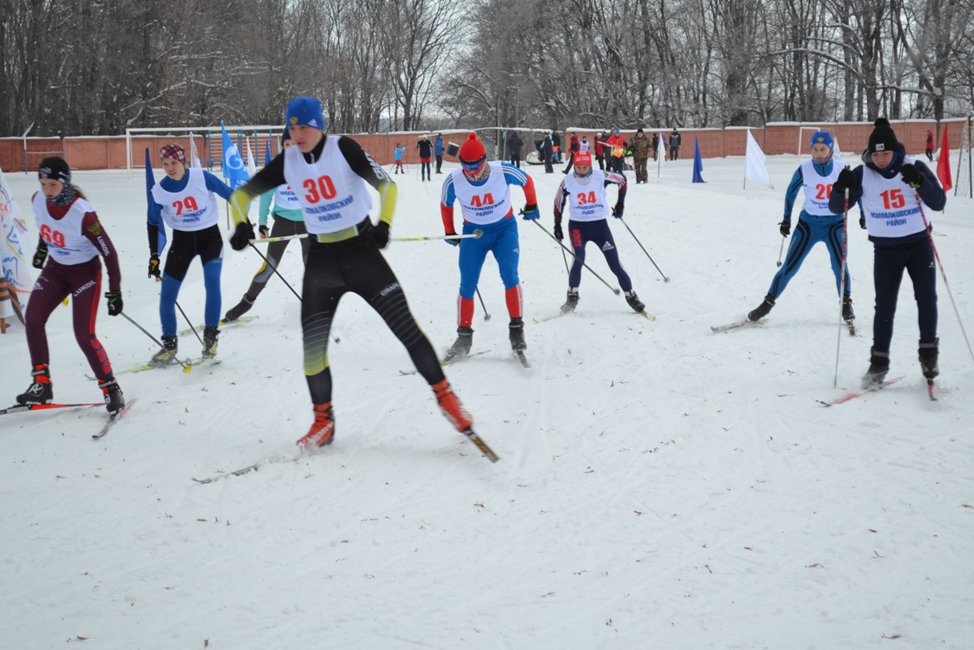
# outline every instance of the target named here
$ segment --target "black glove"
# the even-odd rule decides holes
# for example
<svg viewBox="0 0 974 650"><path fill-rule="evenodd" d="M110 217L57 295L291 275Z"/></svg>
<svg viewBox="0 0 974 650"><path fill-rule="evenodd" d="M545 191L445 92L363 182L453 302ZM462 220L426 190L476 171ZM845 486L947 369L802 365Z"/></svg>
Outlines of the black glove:
<svg viewBox="0 0 974 650"><path fill-rule="evenodd" d="M861 214L859 220L859 224L861 228L861 229L865 230L867 229L866 220L864 214Z"/></svg>
<svg viewBox="0 0 974 650"><path fill-rule="evenodd" d="M148 266L148 272L147 277L149 278L156 277L157 279L161 279L160 261L159 255L153 252L150 256L150 260Z"/></svg>
<svg viewBox="0 0 974 650"><path fill-rule="evenodd" d="M618 201L612 210L612 216L620 219L623 217L624 209L624 204Z"/></svg>
<svg viewBox="0 0 974 650"><path fill-rule="evenodd" d="M452 246L458 246L461 240L457 237L457 233L453 232L448 233L444 234L448 237L444 241Z"/></svg>
<svg viewBox="0 0 974 650"><path fill-rule="evenodd" d="M783 220L783 221L779 223L779 228L780 232L783 237L789 237L791 229L790 221Z"/></svg>
<svg viewBox="0 0 974 650"><path fill-rule="evenodd" d="M554 227L554 238L559 241L562 241L564 237L562 227L560 223L556 223Z"/></svg>
<svg viewBox="0 0 974 650"><path fill-rule="evenodd" d="M123 309L123 301L120 291L109 291L105 293L108 306L108 312L110 316L116 316L122 313Z"/></svg>
<svg viewBox="0 0 974 650"><path fill-rule="evenodd" d="M253 226L249 221L244 221L237 224L234 233L230 239L231 247L235 250L240 251L247 247L255 237Z"/></svg>
<svg viewBox="0 0 974 650"><path fill-rule="evenodd" d="M855 177L852 171L848 167L844 167L840 172L833 186L833 191L837 191L843 194L855 185Z"/></svg>
<svg viewBox="0 0 974 650"><path fill-rule="evenodd" d="M38 269L42 269L45 261L48 255L48 250L46 246L38 246L38 247L32 260L32 264L34 268Z"/></svg>
<svg viewBox="0 0 974 650"><path fill-rule="evenodd" d="M377 248L382 249L388 245L390 232L390 227L388 223L382 222L380 220L380 223L372 229L372 238Z"/></svg>
<svg viewBox="0 0 974 650"><path fill-rule="evenodd" d="M258 230L259 230L260 238L264 239L268 238L269 234L269 229L266 224L260 224Z"/></svg>
<svg viewBox="0 0 974 650"><path fill-rule="evenodd" d="M921 187L925 180L924 174L913 164L908 163L900 166L899 170L903 181L909 185L915 190Z"/></svg>

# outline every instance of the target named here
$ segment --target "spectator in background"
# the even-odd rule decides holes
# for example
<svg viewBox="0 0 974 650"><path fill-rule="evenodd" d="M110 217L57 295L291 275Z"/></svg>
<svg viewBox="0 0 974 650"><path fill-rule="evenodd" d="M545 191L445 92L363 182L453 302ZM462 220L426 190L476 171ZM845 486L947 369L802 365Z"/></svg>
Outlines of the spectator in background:
<svg viewBox="0 0 974 650"><path fill-rule="evenodd" d="M510 163L517 168L521 168L521 150L523 146L523 142L517 131L512 131L508 137L508 151L510 159Z"/></svg>
<svg viewBox="0 0 974 650"><path fill-rule="evenodd" d="M669 159L673 161L678 160L682 137L675 126L670 136L669 149Z"/></svg>
<svg viewBox="0 0 974 650"><path fill-rule="evenodd" d="M569 152L570 156L566 167L563 171L563 174L568 174L572 170L575 154L579 152L580 142L576 133L572 132L570 136Z"/></svg>
<svg viewBox="0 0 974 650"><path fill-rule="evenodd" d="M579 147L579 151L590 152L590 144L588 140L587 135L583 135L580 142Z"/></svg>
<svg viewBox="0 0 974 650"><path fill-rule="evenodd" d="M659 133L654 133L652 140L652 153L654 161L657 161L658 150L659 146L659 139L660 141Z"/></svg>
<svg viewBox="0 0 974 650"><path fill-rule="evenodd" d="M627 148L627 143L621 132L621 129L617 127L607 141L609 165L610 171L620 174L624 174L624 159Z"/></svg>
<svg viewBox="0 0 974 650"><path fill-rule="evenodd" d="M596 160L598 161L599 167L600 170L604 171L605 167L605 144L602 132L598 132L595 137L595 144L594 148Z"/></svg>
<svg viewBox="0 0 974 650"><path fill-rule="evenodd" d="M934 143L934 135L932 131L928 130L926 134L926 144L925 153L931 163L933 161Z"/></svg>
<svg viewBox="0 0 974 650"><path fill-rule="evenodd" d="M397 143L394 150L395 165L395 169L394 174L405 173L403 169L402 162L403 155L405 151L405 147L401 144Z"/></svg>
<svg viewBox="0 0 974 650"><path fill-rule="evenodd" d="M541 159L545 166L545 173L553 173L552 159L553 153L553 145L551 131L549 130L544 132L544 138L538 148Z"/></svg>
<svg viewBox="0 0 974 650"><path fill-rule="evenodd" d="M417 144L421 165L421 180L430 181L432 150L432 144L427 135L421 135Z"/></svg>
<svg viewBox="0 0 974 650"><path fill-rule="evenodd" d="M651 144L649 139L644 135L644 131L640 126L629 146L633 157L633 164L636 176L636 183L648 183L647 163L650 151Z"/></svg>
<svg viewBox="0 0 974 650"><path fill-rule="evenodd" d="M436 163L436 173L441 175L442 160L444 153L444 147L441 133L437 133L434 143L434 152Z"/></svg>
<svg viewBox="0 0 974 650"><path fill-rule="evenodd" d="M561 152L561 141L560 136L557 131L553 130L548 130L551 134L553 149L552 158L553 162L561 162L560 154Z"/></svg>

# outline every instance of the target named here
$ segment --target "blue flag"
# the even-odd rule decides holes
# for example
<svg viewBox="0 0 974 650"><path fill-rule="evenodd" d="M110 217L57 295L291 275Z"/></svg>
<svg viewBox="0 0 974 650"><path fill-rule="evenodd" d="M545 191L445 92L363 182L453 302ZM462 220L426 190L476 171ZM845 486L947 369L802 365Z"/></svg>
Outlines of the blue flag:
<svg viewBox="0 0 974 650"><path fill-rule="evenodd" d="M269 165L272 159L271 154L270 143L270 139L269 137L265 144L265 159L264 166Z"/></svg>
<svg viewBox="0 0 974 650"><path fill-rule="evenodd" d="M155 184L153 169L152 170L150 151L148 146L145 151L145 165L146 183L147 205L147 220L152 223L154 199L151 192ZM155 252L161 254L167 242L167 240L164 223L159 219L158 228L157 250Z"/></svg>
<svg viewBox="0 0 974 650"><path fill-rule="evenodd" d="M250 179L250 177L246 169L245 163L236 146L231 140L227 132L223 123L221 123L223 150L222 164L223 170L223 175L228 181L228 185L233 189Z"/></svg>
<svg viewBox="0 0 974 650"><path fill-rule="evenodd" d="M703 168L698 138L695 138L695 151L693 167L693 173L692 182L697 183L703 183L705 182L701 175Z"/></svg>

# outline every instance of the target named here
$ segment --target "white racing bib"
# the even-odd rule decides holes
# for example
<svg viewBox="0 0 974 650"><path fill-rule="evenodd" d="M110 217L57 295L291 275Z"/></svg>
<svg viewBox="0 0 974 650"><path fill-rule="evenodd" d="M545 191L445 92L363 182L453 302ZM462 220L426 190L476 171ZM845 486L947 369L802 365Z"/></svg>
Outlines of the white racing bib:
<svg viewBox="0 0 974 650"><path fill-rule="evenodd" d="M99 254L98 250L82 233L82 222L86 213L95 211L92 205L80 197L76 199L62 219L56 220L49 214L46 198L42 192L37 192L33 198L32 204L36 223L41 237L48 247L49 256L60 264L75 265L87 262Z"/></svg>
<svg viewBox="0 0 974 650"><path fill-rule="evenodd" d="M219 215L217 205L212 193L206 186L205 178L201 169L186 168L185 172L188 177L185 187L180 192L170 192L162 188L161 183L157 183L151 190L153 200L162 206L162 217L167 226L175 230L191 232L205 229L218 223Z"/></svg>
<svg viewBox="0 0 974 650"><path fill-rule="evenodd" d="M313 234L327 234L355 226L368 216L372 203L365 181L352 170L338 146L339 136L325 136L327 140L322 151L322 157L313 163L307 163L298 147L292 146L285 150L284 174L289 186L293 189L302 210L307 231Z"/></svg>
<svg viewBox="0 0 974 650"><path fill-rule="evenodd" d="M490 167L490 175L483 185L476 186L472 184L465 178L461 169L452 170L454 189L458 202L462 209L463 218L470 223L485 225L497 222L505 218L513 209L510 197L509 187L505 178L501 161L493 161L488 163Z"/></svg>

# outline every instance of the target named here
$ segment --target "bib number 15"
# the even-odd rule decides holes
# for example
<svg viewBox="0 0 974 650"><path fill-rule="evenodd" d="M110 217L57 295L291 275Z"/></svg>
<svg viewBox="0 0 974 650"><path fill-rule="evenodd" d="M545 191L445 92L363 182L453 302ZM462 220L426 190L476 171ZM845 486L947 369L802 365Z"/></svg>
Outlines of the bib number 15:
<svg viewBox="0 0 974 650"><path fill-rule="evenodd" d="M327 174L316 179L307 179L303 181L303 186L306 191L305 198L309 203L317 203L323 199L329 200L335 197L337 193L332 180Z"/></svg>
<svg viewBox="0 0 974 650"><path fill-rule="evenodd" d="M886 209L897 209L902 208L907 204L904 196L902 190L898 189L883 191L881 195Z"/></svg>

